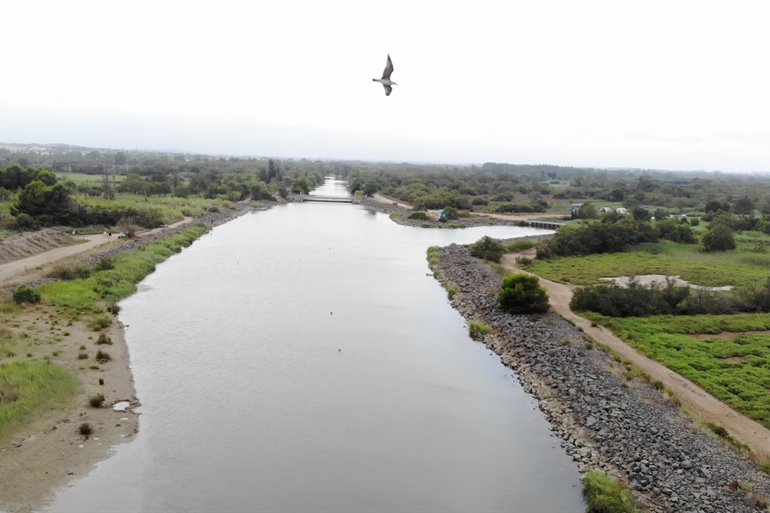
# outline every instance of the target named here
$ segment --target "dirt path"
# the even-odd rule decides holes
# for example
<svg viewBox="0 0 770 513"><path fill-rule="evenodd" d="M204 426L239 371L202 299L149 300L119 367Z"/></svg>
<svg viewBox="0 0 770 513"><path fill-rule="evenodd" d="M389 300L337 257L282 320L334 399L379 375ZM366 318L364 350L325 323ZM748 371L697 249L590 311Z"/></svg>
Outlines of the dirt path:
<svg viewBox="0 0 770 513"><path fill-rule="evenodd" d="M530 220L544 218L557 218L562 217L558 214L553 213L519 214L502 214L471 212L470 214L474 216L488 217L497 219L512 220ZM555 222L555 224L566 224L563 222Z"/></svg>
<svg viewBox="0 0 770 513"><path fill-rule="evenodd" d="M652 379L661 381L668 389L672 390L687 408L704 420L724 427L736 439L750 446L753 454L762 462L770 461L770 430L758 423L733 409L690 381L659 363L642 355L606 329L600 326L592 327L590 321L572 312L569 306L572 296L572 286L555 282L539 277L540 283L549 293L551 309L564 318L572 321L586 333L600 343L607 346L643 371L650 375ZM504 255L501 262L505 268L518 272L531 273L516 267L516 258L522 255L534 258L535 249L531 249L524 252Z"/></svg>
<svg viewBox="0 0 770 513"><path fill-rule="evenodd" d="M402 208L411 210L412 206L399 200L393 198L387 197L379 193L375 193L373 196L374 199L382 203L392 204L395 203Z"/></svg>
<svg viewBox="0 0 770 513"><path fill-rule="evenodd" d="M17 260L0 265L0 282L10 279L18 273L64 259L71 256L86 252L94 248L104 245L115 245L120 244L124 241L118 238L114 233L111 237L100 234L81 236L86 242L69 246L61 247L46 251L33 256ZM173 228L191 222L193 218L187 217L180 221L168 226L144 231L137 234L140 238L163 230L169 228Z"/></svg>

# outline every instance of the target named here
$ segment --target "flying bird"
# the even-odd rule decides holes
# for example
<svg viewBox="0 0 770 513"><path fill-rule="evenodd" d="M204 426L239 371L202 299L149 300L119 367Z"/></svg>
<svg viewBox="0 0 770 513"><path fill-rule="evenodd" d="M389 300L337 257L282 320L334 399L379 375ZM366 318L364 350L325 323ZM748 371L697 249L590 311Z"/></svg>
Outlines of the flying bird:
<svg viewBox="0 0 770 513"><path fill-rule="evenodd" d="M390 95L392 91L392 85L398 85L390 79L392 72L393 74L394 68L390 57L388 53L386 65L381 79L373 78L372 80L376 82L380 82L384 86L386 96Z"/></svg>

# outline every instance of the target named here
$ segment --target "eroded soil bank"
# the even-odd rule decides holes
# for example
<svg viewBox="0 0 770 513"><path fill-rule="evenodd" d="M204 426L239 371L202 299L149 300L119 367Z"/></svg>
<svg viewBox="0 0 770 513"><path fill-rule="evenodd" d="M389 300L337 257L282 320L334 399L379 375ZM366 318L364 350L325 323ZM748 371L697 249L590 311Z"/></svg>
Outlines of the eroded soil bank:
<svg viewBox="0 0 770 513"><path fill-rule="evenodd" d="M632 377L623 365L590 343L578 329L555 314L536 317L509 315L495 308L502 277L484 262L470 256L466 246L443 247L440 264L434 268L438 279L455 284L460 288L450 302L466 319L485 323L494 329L484 340L487 347L499 355L503 363L515 371L526 390L535 397L565 449L578 463L582 471L601 469L628 482L638 500L652 512L755 512L756 505L770 495L770 479L756 464L738 454L736 450L702 429L644 380Z"/></svg>

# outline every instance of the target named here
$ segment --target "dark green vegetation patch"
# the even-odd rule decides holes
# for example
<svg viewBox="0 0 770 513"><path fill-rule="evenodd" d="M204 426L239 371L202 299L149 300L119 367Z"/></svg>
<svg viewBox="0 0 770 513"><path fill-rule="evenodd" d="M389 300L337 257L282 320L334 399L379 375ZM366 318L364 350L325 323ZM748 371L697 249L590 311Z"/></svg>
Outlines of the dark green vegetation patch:
<svg viewBox="0 0 770 513"><path fill-rule="evenodd" d="M588 313L589 318L610 328L616 334L647 356L660 362L669 368L694 382L722 401L770 429L770 334L740 333L733 341L717 336L723 332L770 331L770 314L760 314L677 316L658 316L642 318L610 318ZM700 333L714 334L714 337L697 338L691 335Z"/></svg>

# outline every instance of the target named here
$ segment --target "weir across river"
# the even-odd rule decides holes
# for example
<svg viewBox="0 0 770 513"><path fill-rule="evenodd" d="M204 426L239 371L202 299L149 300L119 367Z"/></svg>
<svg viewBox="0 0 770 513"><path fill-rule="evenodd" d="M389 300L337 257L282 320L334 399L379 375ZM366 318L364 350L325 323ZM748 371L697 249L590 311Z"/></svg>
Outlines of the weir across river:
<svg viewBox="0 0 770 513"><path fill-rule="evenodd" d="M321 202L344 203L353 203L353 199L351 197L331 196L309 195L303 195L300 199L304 202Z"/></svg>

